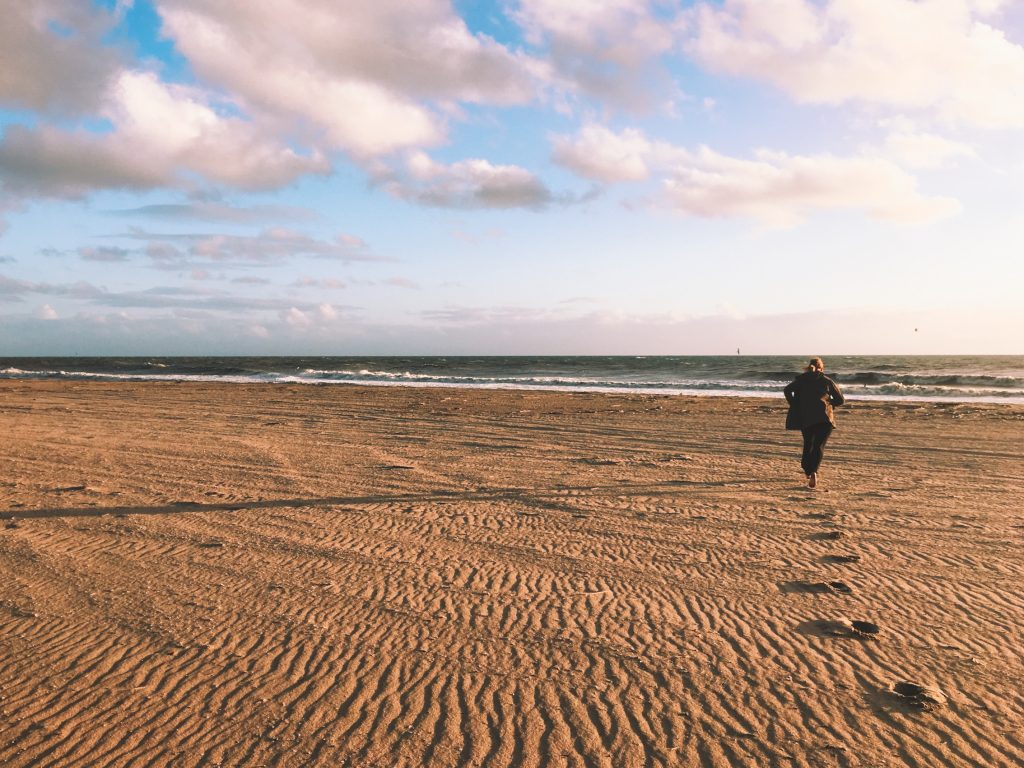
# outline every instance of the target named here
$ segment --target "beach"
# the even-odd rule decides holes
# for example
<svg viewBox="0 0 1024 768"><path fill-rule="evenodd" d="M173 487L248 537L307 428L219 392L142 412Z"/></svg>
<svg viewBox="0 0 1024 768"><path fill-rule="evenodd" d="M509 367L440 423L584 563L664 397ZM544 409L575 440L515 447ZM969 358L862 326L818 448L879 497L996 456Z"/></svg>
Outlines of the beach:
<svg viewBox="0 0 1024 768"><path fill-rule="evenodd" d="M0 766L1014 766L1024 761L1024 405L856 400L839 410L817 491L807 490L799 467L800 433L784 431L784 399L403 387L3 380L0 391Z"/></svg>

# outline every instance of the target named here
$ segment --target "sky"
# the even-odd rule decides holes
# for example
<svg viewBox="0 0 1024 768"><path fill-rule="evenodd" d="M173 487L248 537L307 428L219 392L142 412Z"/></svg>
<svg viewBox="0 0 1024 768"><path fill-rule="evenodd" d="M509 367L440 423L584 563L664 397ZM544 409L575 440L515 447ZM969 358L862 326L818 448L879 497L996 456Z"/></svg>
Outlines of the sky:
<svg viewBox="0 0 1024 768"><path fill-rule="evenodd" d="M1024 346L1024 3L1019 0L240 0L7 0L0 14L0 355L251 355L754 354L1022 354Z"/></svg>

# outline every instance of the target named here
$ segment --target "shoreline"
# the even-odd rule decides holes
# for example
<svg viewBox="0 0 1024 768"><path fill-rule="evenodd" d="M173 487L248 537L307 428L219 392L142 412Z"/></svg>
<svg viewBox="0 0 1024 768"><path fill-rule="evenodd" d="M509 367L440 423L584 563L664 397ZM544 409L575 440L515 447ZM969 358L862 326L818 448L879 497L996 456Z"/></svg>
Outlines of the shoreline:
<svg viewBox="0 0 1024 768"><path fill-rule="evenodd" d="M696 398L745 399L761 401L783 399L781 385L777 393L749 391L735 391L682 389L674 390L652 387L549 387L537 385L462 385L444 382L361 382L339 381L228 381L211 377L175 378L106 378L99 374L88 377L0 377L0 387L21 382L36 383L89 383L119 385L169 385L280 387L345 387L374 389L379 388L442 389L458 391L527 392L551 394L601 394L615 396L643 396ZM1024 408L1024 397L1002 398L985 397L962 399L950 397L863 395L847 395L847 406L856 403L888 403L962 405L991 405Z"/></svg>

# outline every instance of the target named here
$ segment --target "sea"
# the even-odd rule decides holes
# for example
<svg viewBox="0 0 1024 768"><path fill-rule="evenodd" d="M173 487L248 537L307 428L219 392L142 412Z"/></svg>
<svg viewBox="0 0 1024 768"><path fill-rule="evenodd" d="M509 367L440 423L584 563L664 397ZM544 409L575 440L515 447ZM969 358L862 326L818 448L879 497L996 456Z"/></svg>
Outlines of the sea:
<svg viewBox="0 0 1024 768"><path fill-rule="evenodd" d="M806 357L737 355L731 356L527 356L339 357L64 357L0 358L0 379L14 379L263 383L275 384L408 386L611 392L729 396L780 397L782 388L802 371ZM849 399L1008 403L1024 404L1024 356L826 356L826 373L839 383Z"/></svg>

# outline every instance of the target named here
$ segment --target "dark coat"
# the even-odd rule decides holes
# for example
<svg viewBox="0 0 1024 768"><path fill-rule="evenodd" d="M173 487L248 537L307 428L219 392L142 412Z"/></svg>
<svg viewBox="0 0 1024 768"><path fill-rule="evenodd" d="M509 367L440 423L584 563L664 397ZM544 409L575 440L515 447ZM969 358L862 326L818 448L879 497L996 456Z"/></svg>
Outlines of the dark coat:
<svg viewBox="0 0 1024 768"><path fill-rule="evenodd" d="M846 400L837 384L821 372L809 371L800 375L790 384L785 387L784 394L790 406L786 422L786 429L793 430L801 429L828 421L833 427L837 426L832 407L842 405Z"/></svg>

